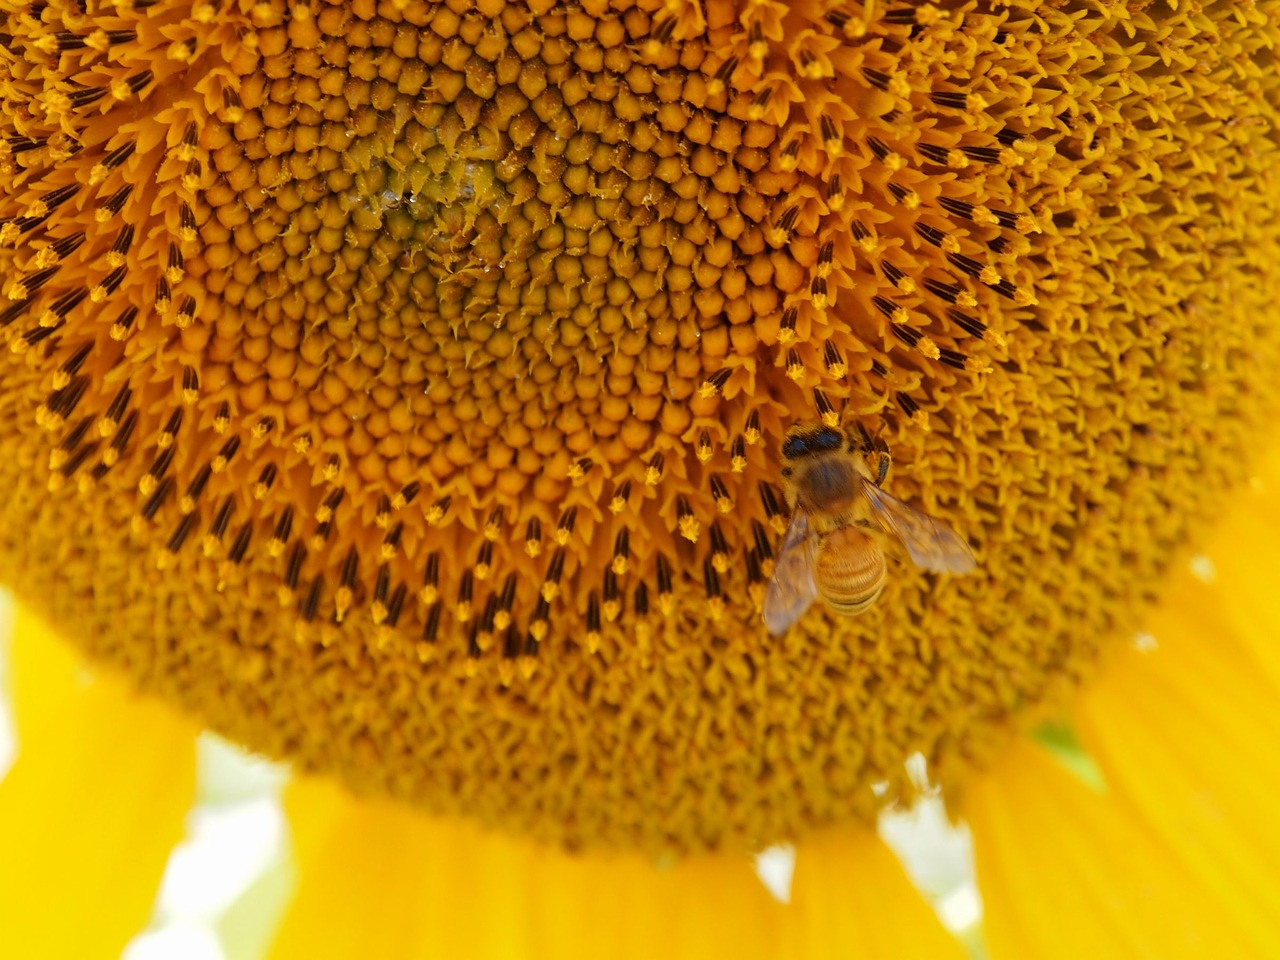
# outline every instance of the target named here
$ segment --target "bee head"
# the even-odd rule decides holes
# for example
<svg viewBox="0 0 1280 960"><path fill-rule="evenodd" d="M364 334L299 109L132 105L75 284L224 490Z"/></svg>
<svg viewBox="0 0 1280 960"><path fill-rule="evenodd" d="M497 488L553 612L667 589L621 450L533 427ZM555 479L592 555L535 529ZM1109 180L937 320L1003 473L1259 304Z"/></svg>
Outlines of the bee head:
<svg viewBox="0 0 1280 960"><path fill-rule="evenodd" d="M815 424L791 428L782 444L781 453L784 459L792 461L818 453L842 449L846 442L845 434L839 430L820 424Z"/></svg>

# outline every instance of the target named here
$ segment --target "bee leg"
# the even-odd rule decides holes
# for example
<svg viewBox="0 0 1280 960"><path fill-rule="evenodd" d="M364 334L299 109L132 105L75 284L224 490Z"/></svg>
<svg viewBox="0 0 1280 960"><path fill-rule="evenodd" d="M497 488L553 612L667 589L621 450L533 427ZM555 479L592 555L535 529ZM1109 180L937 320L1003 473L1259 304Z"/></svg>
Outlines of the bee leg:
<svg viewBox="0 0 1280 960"><path fill-rule="evenodd" d="M877 437L874 441L868 457L875 465L876 478L875 482L876 486L881 486L886 478L890 468L892 460L888 446L882 438Z"/></svg>

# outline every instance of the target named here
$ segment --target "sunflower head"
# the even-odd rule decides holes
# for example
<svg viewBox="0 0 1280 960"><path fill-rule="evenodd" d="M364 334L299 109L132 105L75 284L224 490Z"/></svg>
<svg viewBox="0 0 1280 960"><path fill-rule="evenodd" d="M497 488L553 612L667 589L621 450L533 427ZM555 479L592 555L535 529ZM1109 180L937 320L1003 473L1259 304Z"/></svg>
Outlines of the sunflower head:
<svg viewBox="0 0 1280 960"><path fill-rule="evenodd" d="M1277 335L1266 318L1280 291L1273 4L1154 11L1143 5L868 4L749 2L154 2L52 0L7 12L0 66L0 254L4 437L0 565L6 579L94 652L241 741L374 790L569 843L681 848L756 845L860 814L911 790L901 762L920 751L950 789L1014 727L1047 711L1089 670L1104 639L1130 627L1188 524L1206 515L1273 398ZM792 423L865 428L894 451L893 493L946 520L977 547L982 573L961 581L894 566L880 604L856 621L818 608L783 638L768 637L759 612L786 519L777 446Z"/></svg>

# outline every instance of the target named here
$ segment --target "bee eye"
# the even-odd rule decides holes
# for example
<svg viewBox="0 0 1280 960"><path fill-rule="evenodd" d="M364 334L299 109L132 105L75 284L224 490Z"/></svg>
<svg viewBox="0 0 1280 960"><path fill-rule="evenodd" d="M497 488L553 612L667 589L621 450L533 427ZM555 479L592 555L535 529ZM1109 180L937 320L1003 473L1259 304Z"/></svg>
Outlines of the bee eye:
<svg viewBox="0 0 1280 960"><path fill-rule="evenodd" d="M835 450L840 449L844 442L844 437L840 432L830 428L822 428L813 438L815 448L821 450Z"/></svg>
<svg viewBox="0 0 1280 960"><path fill-rule="evenodd" d="M802 456L809 451L809 447L805 437L797 435L789 438L785 441L782 447L782 454L784 458L793 459Z"/></svg>

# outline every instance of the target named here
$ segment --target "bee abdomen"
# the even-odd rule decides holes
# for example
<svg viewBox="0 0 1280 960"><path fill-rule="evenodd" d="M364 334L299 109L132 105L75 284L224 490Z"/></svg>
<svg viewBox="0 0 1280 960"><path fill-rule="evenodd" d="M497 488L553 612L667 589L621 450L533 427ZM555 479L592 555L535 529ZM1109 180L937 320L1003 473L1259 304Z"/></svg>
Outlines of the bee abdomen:
<svg viewBox="0 0 1280 960"><path fill-rule="evenodd" d="M884 555L878 543L851 525L832 532L823 539L815 564L815 579L819 592L827 603L838 612L847 615L858 615L874 604L884 588L887 578L887 570Z"/></svg>

